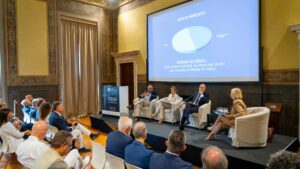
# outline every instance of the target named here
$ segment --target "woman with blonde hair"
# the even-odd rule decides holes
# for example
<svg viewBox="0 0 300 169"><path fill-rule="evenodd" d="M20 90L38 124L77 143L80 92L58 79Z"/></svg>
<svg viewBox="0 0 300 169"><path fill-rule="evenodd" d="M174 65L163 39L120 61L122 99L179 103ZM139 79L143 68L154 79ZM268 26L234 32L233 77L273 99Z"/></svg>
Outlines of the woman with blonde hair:
<svg viewBox="0 0 300 169"><path fill-rule="evenodd" d="M238 117L242 116L247 114L247 108L245 104L242 99L242 92L240 88L233 88L232 90L231 88L231 93L230 95L233 101L233 105L231 111L226 113L224 114L226 115L219 115L213 126L209 127L208 128L209 131L211 131L207 137L206 140L214 139L214 135L218 133L222 128L229 128L235 125L235 118Z"/></svg>

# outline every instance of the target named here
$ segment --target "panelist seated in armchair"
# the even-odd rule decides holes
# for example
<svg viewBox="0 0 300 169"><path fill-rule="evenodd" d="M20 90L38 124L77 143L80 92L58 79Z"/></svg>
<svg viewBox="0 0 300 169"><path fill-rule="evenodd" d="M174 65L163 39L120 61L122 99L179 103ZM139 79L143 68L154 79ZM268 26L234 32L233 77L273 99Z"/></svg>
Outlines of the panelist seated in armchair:
<svg viewBox="0 0 300 169"><path fill-rule="evenodd" d="M242 99L242 92L240 88L233 88L232 90L231 88L231 93L230 95L233 101L233 105L231 111L226 113L223 115L219 115L213 126L206 128L210 131L211 131L207 137L206 140L209 140L214 139L214 135L218 133L222 128L230 128L234 126L235 124L235 118L246 115L247 113L247 108L243 100Z"/></svg>
<svg viewBox="0 0 300 169"><path fill-rule="evenodd" d="M154 112L155 108L155 102L154 100L158 98L157 93L158 92L154 91L154 88L152 84L150 84L146 87L148 88L137 98L133 101L134 107L133 115L134 117L135 122L140 115L140 114L142 107L149 107L150 105L150 112Z"/></svg>
<svg viewBox="0 0 300 169"><path fill-rule="evenodd" d="M156 102L156 111L151 115L153 118L157 116L159 113L159 123L162 123L164 119L165 108L166 109L171 109L172 107L172 105L178 105L179 108L179 104L182 100L182 99L177 93L177 88L175 86L171 86L170 89L170 94L166 97L161 99Z"/></svg>
<svg viewBox="0 0 300 169"><path fill-rule="evenodd" d="M181 103L180 107L185 107L184 110L181 120L179 129L182 130L184 130L185 124L186 126L189 122L189 116L190 114L198 112L199 107L209 102L209 96L206 91L206 85L204 84L200 84L197 92L193 93L190 97L186 99Z"/></svg>

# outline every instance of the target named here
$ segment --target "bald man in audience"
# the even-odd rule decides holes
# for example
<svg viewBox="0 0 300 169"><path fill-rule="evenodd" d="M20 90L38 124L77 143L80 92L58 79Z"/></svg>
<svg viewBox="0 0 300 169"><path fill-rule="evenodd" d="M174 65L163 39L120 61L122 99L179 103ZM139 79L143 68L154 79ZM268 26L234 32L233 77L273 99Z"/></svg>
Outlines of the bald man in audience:
<svg viewBox="0 0 300 169"><path fill-rule="evenodd" d="M152 150L148 150L145 146L144 144L147 137L147 129L145 123L141 122L139 122L135 124L133 130L133 134L135 138L135 141L134 141L125 148L125 161L128 163L133 165L144 169L148 169L149 167L149 162L151 157L154 152Z"/></svg>
<svg viewBox="0 0 300 169"><path fill-rule="evenodd" d="M43 141L48 130L48 124L42 121L39 121L35 123L32 128L31 136L26 140L19 145L17 151L16 150L17 159L22 165L28 168L32 168L35 161L41 154L47 150L48 150L49 146L46 145Z"/></svg>
<svg viewBox="0 0 300 169"><path fill-rule="evenodd" d="M204 169L227 169L228 167L228 161L225 155L222 150L215 146L210 146L206 148L205 148L202 153L201 157L203 168Z"/></svg>
<svg viewBox="0 0 300 169"><path fill-rule="evenodd" d="M132 143L133 139L130 137L132 126L132 119L131 119L127 117L120 117L119 121L118 122L118 131L113 131L109 133L107 138L106 145L106 152L110 154L121 158L124 159L124 155L125 149L126 146Z"/></svg>

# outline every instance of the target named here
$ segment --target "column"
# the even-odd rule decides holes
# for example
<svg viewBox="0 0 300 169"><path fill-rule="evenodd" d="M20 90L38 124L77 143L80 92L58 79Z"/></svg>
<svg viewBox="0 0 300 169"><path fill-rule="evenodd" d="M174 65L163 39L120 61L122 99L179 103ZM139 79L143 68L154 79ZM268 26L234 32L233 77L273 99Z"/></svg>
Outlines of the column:
<svg viewBox="0 0 300 169"><path fill-rule="evenodd" d="M296 25L291 25L289 26L290 30L297 33L298 41L298 46L299 52L298 50L299 62L299 66L300 64L300 24L294 24ZM298 106L299 104L298 117L298 138L300 138L300 95L297 97L299 97L299 101ZM299 92L300 90L300 85L299 86ZM299 73L300 71L300 66L299 68ZM300 82L298 83L300 84Z"/></svg>

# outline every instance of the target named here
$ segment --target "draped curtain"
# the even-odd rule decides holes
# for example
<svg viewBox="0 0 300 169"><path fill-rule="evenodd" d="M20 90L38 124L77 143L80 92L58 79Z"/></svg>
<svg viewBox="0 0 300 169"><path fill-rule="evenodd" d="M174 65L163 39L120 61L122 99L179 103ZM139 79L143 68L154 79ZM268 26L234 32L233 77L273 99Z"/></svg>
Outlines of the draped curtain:
<svg viewBox="0 0 300 169"><path fill-rule="evenodd" d="M97 76L98 72L97 59L97 41L98 37L97 32L97 24L90 23L78 22L73 20L62 19L60 22L60 44L59 48L60 54L60 81L62 98L64 105L66 116L79 116L94 113L98 111L98 80Z"/></svg>
<svg viewBox="0 0 300 169"><path fill-rule="evenodd" d="M2 8L3 10L3 3L1 0L0 5L0 10L1 8L0 17L1 18L0 25L0 98L1 98L0 102L3 101L5 101L6 96L5 83L4 72L5 74L4 67L4 44L3 46L4 38L3 24L2 20L3 16Z"/></svg>

